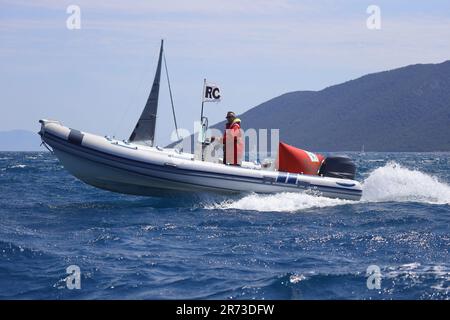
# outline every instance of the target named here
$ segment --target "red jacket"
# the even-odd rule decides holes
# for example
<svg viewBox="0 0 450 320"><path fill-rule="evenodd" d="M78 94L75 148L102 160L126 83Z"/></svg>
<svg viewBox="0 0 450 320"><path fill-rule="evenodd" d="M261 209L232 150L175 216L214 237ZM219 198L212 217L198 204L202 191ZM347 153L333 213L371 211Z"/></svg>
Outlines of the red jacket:
<svg viewBox="0 0 450 320"><path fill-rule="evenodd" d="M240 119L236 118L231 124L227 123L226 125L226 129L223 135L224 155L223 162L231 164L241 164L242 160L243 148L242 138L241 134ZM227 145L227 135L233 138L233 142L229 145Z"/></svg>
<svg viewBox="0 0 450 320"><path fill-rule="evenodd" d="M228 133L234 137L240 137L240 119L236 118L230 125L230 123L226 123L226 127L223 136L223 144L227 143L226 142L227 130L231 130Z"/></svg>

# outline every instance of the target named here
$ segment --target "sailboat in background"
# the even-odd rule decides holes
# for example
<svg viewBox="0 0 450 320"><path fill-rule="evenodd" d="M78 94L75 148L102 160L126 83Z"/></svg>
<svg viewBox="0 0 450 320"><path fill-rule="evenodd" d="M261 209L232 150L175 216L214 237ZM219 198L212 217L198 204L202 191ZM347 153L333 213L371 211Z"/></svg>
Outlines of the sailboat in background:
<svg viewBox="0 0 450 320"><path fill-rule="evenodd" d="M224 165L221 159L209 159L189 153L173 148L163 148L155 145L155 138L161 71L163 61L166 70L175 124L177 126L166 62L164 56L163 41L161 41L158 62L152 87L143 111L128 140L118 140L107 136L103 137L67 127L58 121L44 119L40 120L41 128L39 132L43 145L56 155L65 168L73 175L86 183L99 188L120 193L150 196L162 196L173 193L202 192L237 193L313 192L327 197L359 200L363 192L360 183L354 180L355 167L349 160L336 157L329 157L316 164L321 169L313 174L303 174L296 171L288 172L279 171L274 167L266 167L250 162L243 161L240 166ZM202 130L207 131L207 121L202 111ZM314 159L319 159L308 153ZM288 145L286 150L290 150Z"/></svg>
<svg viewBox="0 0 450 320"><path fill-rule="evenodd" d="M163 40L162 40L156 72L152 87L147 102L137 123L128 141L133 143L142 145L153 146L155 137L156 123L158 104L159 93L161 73L161 69L163 50Z"/></svg>
<svg viewBox="0 0 450 320"><path fill-rule="evenodd" d="M170 98L176 132L178 136L178 129L172 94L166 60L164 54L164 41L161 39L161 43L157 67L153 83L147 102L136 125L128 140L128 142L152 147L154 145L155 137L157 114L160 86L162 63L164 57L164 64L166 72L166 76L168 83Z"/></svg>

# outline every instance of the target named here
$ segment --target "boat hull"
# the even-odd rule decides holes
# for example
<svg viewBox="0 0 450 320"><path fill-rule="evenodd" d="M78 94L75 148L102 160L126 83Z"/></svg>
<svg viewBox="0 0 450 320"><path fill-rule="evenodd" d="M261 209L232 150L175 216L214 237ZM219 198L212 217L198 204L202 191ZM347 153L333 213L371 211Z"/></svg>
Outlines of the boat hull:
<svg viewBox="0 0 450 320"><path fill-rule="evenodd" d="M327 197L359 200L362 193L361 186L357 181L314 176L302 175L232 166L196 160L193 155L180 153L172 149L166 149L146 147L129 144L82 132L65 127L58 122L45 120L41 120L42 127L40 132L43 142L50 146L62 164L71 174L88 184L99 188L120 193L149 196L162 196L175 193L200 192L233 193L253 192L260 193L291 192L305 192L318 193Z"/></svg>

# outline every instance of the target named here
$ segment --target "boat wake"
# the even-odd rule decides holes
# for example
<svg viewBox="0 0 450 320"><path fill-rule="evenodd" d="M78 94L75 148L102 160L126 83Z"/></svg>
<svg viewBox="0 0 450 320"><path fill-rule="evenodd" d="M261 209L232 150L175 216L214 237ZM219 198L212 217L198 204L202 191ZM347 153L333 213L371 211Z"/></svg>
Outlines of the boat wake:
<svg viewBox="0 0 450 320"><path fill-rule="evenodd" d="M417 170L410 170L394 162L389 162L385 166L375 169L363 182L363 194L362 201L371 202L385 202L389 201L400 202L416 202L432 204L450 204L450 186L440 181L435 177Z"/></svg>
<svg viewBox="0 0 450 320"><path fill-rule="evenodd" d="M316 195L292 193L282 193L269 195L251 194L236 200L227 199L218 203L209 204L204 207L207 209L217 209L228 210L232 209L261 211L264 212L292 212L301 211L313 208L322 208L350 204L378 202L415 202L433 204L450 204L450 186L437 180L437 178L417 170L408 169L394 162L390 162L384 166L373 170L363 182L363 196L360 202L354 201L328 198Z"/></svg>
<svg viewBox="0 0 450 320"><path fill-rule="evenodd" d="M226 200L219 203L210 204L205 207L207 209L231 209L278 212L292 212L310 209L311 208L321 208L340 205L358 203L355 201L329 198L325 197L299 193L279 193L270 195L252 194L244 197L235 201L231 200Z"/></svg>

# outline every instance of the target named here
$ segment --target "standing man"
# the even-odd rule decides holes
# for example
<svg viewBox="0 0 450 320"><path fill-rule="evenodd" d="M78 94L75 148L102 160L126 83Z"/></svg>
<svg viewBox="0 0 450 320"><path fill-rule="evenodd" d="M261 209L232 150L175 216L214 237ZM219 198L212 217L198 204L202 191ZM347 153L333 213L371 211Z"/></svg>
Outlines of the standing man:
<svg viewBox="0 0 450 320"><path fill-rule="evenodd" d="M242 162L243 146L241 130L241 119L237 118L234 112L229 111L226 116L227 121L224 133L222 138L211 137L211 142L217 139L223 143L223 163L225 164L236 165L240 166Z"/></svg>

